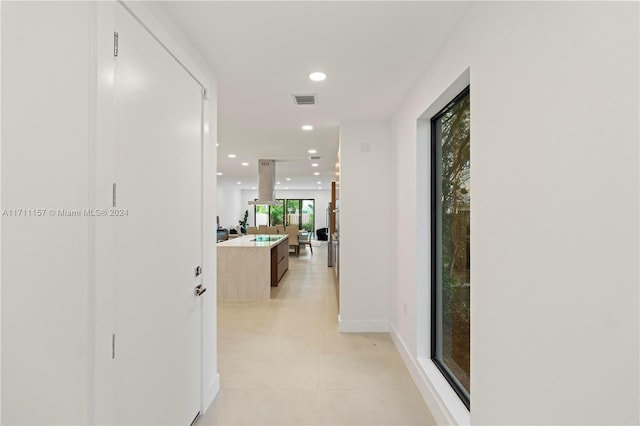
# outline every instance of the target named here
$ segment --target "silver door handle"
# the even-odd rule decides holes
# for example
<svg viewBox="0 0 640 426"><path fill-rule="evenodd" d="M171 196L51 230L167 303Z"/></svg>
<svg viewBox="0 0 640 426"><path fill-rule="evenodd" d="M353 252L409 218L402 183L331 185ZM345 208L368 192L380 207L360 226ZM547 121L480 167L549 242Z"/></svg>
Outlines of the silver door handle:
<svg viewBox="0 0 640 426"><path fill-rule="evenodd" d="M200 284L196 286L194 292L195 296L200 296L206 292L207 290L207 288L203 288L201 284Z"/></svg>

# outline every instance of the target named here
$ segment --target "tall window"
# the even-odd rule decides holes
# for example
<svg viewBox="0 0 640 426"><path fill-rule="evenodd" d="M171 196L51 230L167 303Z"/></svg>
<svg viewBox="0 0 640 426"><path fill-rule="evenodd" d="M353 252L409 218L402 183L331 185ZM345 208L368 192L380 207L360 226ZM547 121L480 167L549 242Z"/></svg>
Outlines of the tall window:
<svg viewBox="0 0 640 426"><path fill-rule="evenodd" d="M298 225L299 229L304 229L310 232L315 232L314 209L314 199L278 199L278 205L256 205L254 211L254 222L256 226L261 225L265 225L272 226L281 224L288 225Z"/></svg>
<svg viewBox="0 0 640 426"><path fill-rule="evenodd" d="M254 210L254 222L256 226L262 225L273 226L278 225L283 223L284 200L278 200L278 205L255 205Z"/></svg>
<svg viewBox="0 0 640 426"><path fill-rule="evenodd" d="M284 210L284 200L276 200L280 203L277 205L271 205L269 214L270 220L270 226L280 225L284 224L284 218L283 214Z"/></svg>
<svg viewBox="0 0 640 426"><path fill-rule="evenodd" d="M431 197L432 209L431 216L432 244L431 256L432 276L432 310L431 351L432 359L468 408L470 404L470 216L471 209L470 186L470 96L468 87L431 119Z"/></svg>
<svg viewBox="0 0 640 426"><path fill-rule="evenodd" d="M311 232L315 231L314 220L314 199L286 199L286 210L285 221L286 225L298 225L298 228Z"/></svg>
<svg viewBox="0 0 640 426"><path fill-rule="evenodd" d="M287 212L286 217L286 225L299 225L300 207L300 199L286 199L286 208Z"/></svg>
<svg viewBox="0 0 640 426"><path fill-rule="evenodd" d="M305 230L309 232L314 232L315 225L314 215L315 209L314 204L315 204L314 200L307 199L301 200L302 206L300 220L300 227Z"/></svg>

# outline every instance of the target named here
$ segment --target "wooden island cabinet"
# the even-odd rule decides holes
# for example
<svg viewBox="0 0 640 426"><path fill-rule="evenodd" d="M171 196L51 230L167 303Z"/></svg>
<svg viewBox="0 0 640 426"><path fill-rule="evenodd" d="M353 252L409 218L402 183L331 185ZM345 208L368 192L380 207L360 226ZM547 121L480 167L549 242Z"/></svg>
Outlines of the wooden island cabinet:
<svg viewBox="0 0 640 426"><path fill-rule="evenodd" d="M276 288L284 273L288 270L289 262L289 252L288 237L285 235L285 239L271 248L271 286Z"/></svg>
<svg viewBox="0 0 640 426"><path fill-rule="evenodd" d="M267 235L249 235L222 242L217 244L217 288L218 300L266 300L270 298L270 287L276 287L288 269L289 264L288 235L269 234Z"/></svg>

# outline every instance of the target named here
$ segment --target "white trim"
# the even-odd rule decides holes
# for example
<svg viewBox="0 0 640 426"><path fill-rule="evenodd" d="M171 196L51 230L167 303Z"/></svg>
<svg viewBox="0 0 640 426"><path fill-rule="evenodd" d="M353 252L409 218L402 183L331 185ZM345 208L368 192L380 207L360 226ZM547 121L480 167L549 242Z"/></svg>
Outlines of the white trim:
<svg viewBox="0 0 640 426"><path fill-rule="evenodd" d="M403 340L391 322L389 332L409 372L438 425L469 425L471 421L470 418L470 413L437 368L430 359L415 359L411 354Z"/></svg>
<svg viewBox="0 0 640 426"><path fill-rule="evenodd" d="M416 168L417 172L416 183L416 217L421 218L424 212L431 212L430 198L422 195L429 194L431 189L430 182L431 140L430 123L431 117L447 105L457 95L470 84L470 68L466 68L447 88L443 89L442 93L418 118L416 122ZM430 262L417 262L416 267L417 321L417 358L428 358L430 354L431 312L431 269ZM416 224L416 253L418 259L431 259L431 226L429 220L418 220Z"/></svg>
<svg viewBox="0 0 640 426"><path fill-rule="evenodd" d="M204 287L209 288L209 292L203 300L202 307L203 356L202 363L203 386L207 386L202 392L203 413L207 410L220 389L220 380L218 371L217 338L217 299L216 288L217 248L215 242L211 244L209 238L216 238L214 233L209 234L203 231L203 235L211 235L203 240L203 258L202 262L203 274L202 280ZM217 136L217 92L215 86L209 88L209 101L203 101L205 122L203 132L203 167L202 171L203 183L202 189L203 193L203 230L215 229L215 218L217 211L217 186L216 177L217 152L215 144Z"/></svg>
<svg viewBox="0 0 640 426"><path fill-rule="evenodd" d="M210 382L206 390L203 400L203 405L201 408L201 415L204 415L208 410L217 396L220 390L220 377L219 373L216 373L214 380Z"/></svg>
<svg viewBox="0 0 640 426"><path fill-rule="evenodd" d="M420 391L439 424L470 424L470 413L430 358L431 332L431 274L429 262L418 262L416 266L417 324L416 354L410 353L393 324L390 325L392 337ZM430 165L431 145L430 118L443 108L470 83L470 68L466 68L448 87L444 88L441 95L416 119L416 187L417 195L416 210L418 219L425 212L431 212L430 199L420 194L430 194ZM431 259L431 230L429 221L418 220L416 224L416 253L418 259Z"/></svg>
<svg viewBox="0 0 640 426"><path fill-rule="evenodd" d="M2 174L1 159L2 145L0 139L0 189L2 186L1 184L2 180L1 178ZM1 37L2 7L2 2L0 2L0 46L2 45L1 41ZM2 391L0 385L0 414L2 411ZM1 110L1 106L2 102L0 102L0 135L2 130L1 119L2 115ZM0 340L0 364L1 366L2 354L2 349L1 338ZM2 316L2 312L1 305L2 307L1 298L1 291L0 293L0 319ZM0 241L2 241L1 234L2 236L2 221L0 221ZM2 250L1 248L2 244L0 244L0 259L2 259ZM0 70L2 69L1 62L2 64L1 54L0 56ZM0 274L0 288L2 288L1 283L2 279L1 278L2 274ZM0 93L2 93L1 88L1 77L0 80ZM2 208L2 204L0 200L0 209ZM92 403L92 401L89 402Z"/></svg>
<svg viewBox="0 0 640 426"><path fill-rule="evenodd" d="M340 332L351 333L381 332L389 332L389 320L342 320L338 314L338 328Z"/></svg>

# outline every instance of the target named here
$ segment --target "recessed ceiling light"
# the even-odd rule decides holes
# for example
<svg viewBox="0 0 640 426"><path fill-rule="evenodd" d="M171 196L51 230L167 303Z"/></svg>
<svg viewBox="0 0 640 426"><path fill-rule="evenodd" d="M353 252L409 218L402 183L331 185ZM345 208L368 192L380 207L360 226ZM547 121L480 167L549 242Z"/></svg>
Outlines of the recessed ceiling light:
<svg viewBox="0 0 640 426"><path fill-rule="evenodd" d="M242 183L239 181L236 183L239 185Z"/></svg>
<svg viewBox="0 0 640 426"><path fill-rule="evenodd" d="M234 154L228 154L228 156L227 154L228 158L236 158L236 155Z"/></svg>
<svg viewBox="0 0 640 426"><path fill-rule="evenodd" d="M242 164L242 166L247 166L250 164L248 162L244 162L240 164Z"/></svg>
<svg viewBox="0 0 640 426"><path fill-rule="evenodd" d="M318 176L320 173L318 172L314 172L314 175Z"/></svg>
<svg viewBox="0 0 640 426"><path fill-rule="evenodd" d="M318 181L317 184L320 185L321 185L321 181Z"/></svg>
<svg viewBox="0 0 640 426"><path fill-rule="evenodd" d="M311 72L313 73L309 74L309 78L314 81L322 81L326 79L326 74L322 72Z"/></svg>
<svg viewBox="0 0 640 426"><path fill-rule="evenodd" d="M309 149L308 152L309 154L313 154L317 153L317 150L315 149Z"/></svg>
<svg viewBox="0 0 640 426"><path fill-rule="evenodd" d="M286 180L287 181L291 181L291 178L287 177Z"/></svg>
<svg viewBox="0 0 640 426"><path fill-rule="evenodd" d="M323 187L318 187L318 190L321 190L322 188Z"/></svg>
<svg viewBox="0 0 640 426"><path fill-rule="evenodd" d="M282 183L280 182L276 182L277 185L280 185Z"/></svg>
<svg viewBox="0 0 640 426"><path fill-rule="evenodd" d="M287 190L290 188L286 187L283 189Z"/></svg>
<svg viewBox="0 0 640 426"><path fill-rule="evenodd" d="M257 188L253 187L250 189L254 190Z"/></svg>
<svg viewBox="0 0 640 426"><path fill-rule="evenodd" d="M216 143L216 147L220 146L219 145L219 143Z"/></svg>
<svg viewBox="0 0 640 426"><path fill-rule="evenodd" d="M313 130L313 126L311 125L303 125L302 128L302 130L308 131Z"/></svg>
<svg viewBox="0 0 640 426"><path fill-rule="evenodd" d="M217 172L217 175L220 176L224 173L221 172Z"/></svg>
<svg viewBox="0 0 640 426"><path fill-rule="evenodd" d="M312 163L311 166L314 167L318 167L318 163Z"/></svg>

